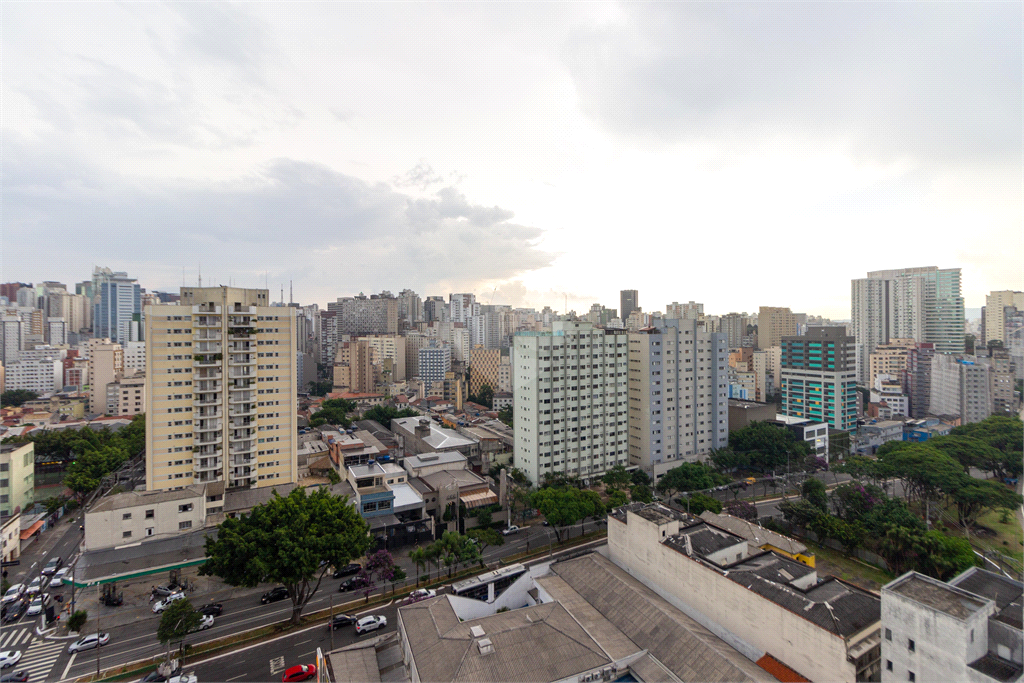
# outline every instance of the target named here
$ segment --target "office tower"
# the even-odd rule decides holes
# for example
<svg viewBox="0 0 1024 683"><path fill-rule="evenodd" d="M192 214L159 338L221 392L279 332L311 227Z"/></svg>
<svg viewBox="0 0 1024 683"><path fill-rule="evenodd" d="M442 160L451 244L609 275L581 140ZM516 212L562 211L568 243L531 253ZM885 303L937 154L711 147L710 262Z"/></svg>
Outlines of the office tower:
<svg viewBox="0 0 1024 683"><path fill-rule="evenodd" d="M327 304L329 309L337 313L337 334L359 336L377 334L398 334L398 300L391 296L386 291L379 295L348 297L339 298L336 302Z"/></svg>
<svg viewBox="0 0 1024 683"><path fill-rule="evenodd" d="M447 304L442 296L429 296L423 303L423 315L422 320L425 322L442 322L450 320L449 315L449 309Z"/></svg>
<svg viewBox="0 0 1024 683"><path fill-rule="evenodd" d="M964 353L964 316L959 269L939 269L933 266L868 272L867 278L853 280L851 287L851 317L853 333L857 341L858 381L866 385L869 381L869 357L878 344L887 343L891 338L912 339L933 344L936 353Z"/></svg>
<svg viewBox="0 0 1024 683"><path fill-rule="evenodd" d="M625 322L629 317L631 313L640 309L638 302L638 290L620 290L620 319Z"/></svg>
<svg viewBox="0 0 1024 683"><path fill-rule="evenodd" d="M980 343L983 347L990 341L996 340L1005 342L1005 309L1012 306L1018 310L1024 310L1024 292L1008 290L1001 291L993 291L986 296L986 304L983 310L982 328L983 332Z"/></svg>
<svg viewBox="0 0 1024 683"><path fill-rule="evenodd" d="M512 354L512 374L515 417L515 462L533 483L541 482L547 473L573 475L586 479L600 475L617 464L628 465L628 335L620 330L601 330L586 322L552 321L552 331L516 333Z"/></svg>
<svg viewBox="0 0 1024 683"><path fill-rule="evenodd" d="M95 414L105 414L107 410L107 385L120 379L124 373L124 364L123 349L121 345L106 338L92 338L87 343L88 353L89 412Z"/></svg>
<svg viewBox="0 0 1024 683"><path fill-rule="evenodd" d="M704 313L704 304L691 301L687 303L682 303L674 302L666 306L666 313L665 318L670 319L699 319L703 317Z"/></svg>
<svg viewBox="0 0 1024 683"><path fill-rule="evenodd" d="M129 278L126 272L114 272L107 268L95 267L93 278L93 336L97 338L108 338L115 343L140 340L141 308L141 291L137 279Z"/></svg>
<svg viewBox="0 0 1024 683"><path fill-rule="evenodd" d="M418 350L418 367L420 380L428 383L445 381L446 373L451 372L452 358L451 346L432 339L428 345Z"/></svg>
<svg viewBox="0 0 1024 683"><path fill-rule="evenodd" d="M727 343L730 350L742 347L742 340L746 333L746 329L748 322L747 316L739 313L730 313L721 317L719 321L719 331L727 335Z"/></svg>
<svg viewBox="0 0 1024 683"><path fill-rule="evenodd" d="M429 345L430 338L425 332L408 332L404 338L405 344L406 374L406 379L412 379L419 376L419 349L423 348Z"/></svg>
<svg viewBox="0 0 1024 683"><path fill-rule="evenodd" d="M993 348L990 357L984 360L991 369L992 412L996 414L1010 416L1015 414L1016 401L1014 397L1014 390L1015 378L1011 365L1012 361L1009 351L1005 348Z"/></svg>
<svg viewBox="0 0 1024 683"><path fill-rule="evenodd" d="M478 345L470 350L469 359L469 392L474 395L479 395L480 388L485 384L490 387L493 392L499 391L499 368L502 357L501 348L488 349Z"/></svg>
<svg viewBox="0 0 1024 683"><path fill-rule="evenodd" d="M454 323L463 323L468 326L471 318L480 314L480 305L476 300L475 295L470 293L449 294L449 320Z"/></svg>
<svg viewBox="0 0 1024 683"><path fill-rule="evenodd" d="M352 341L339 343L338 352L333 368L333 390L337 392L370 393L375 390L375 376L370 345L366 339L357 339Z"/></svg>
<svg viewBox="0 0 1024 683"><path fill-rule="evenodd" d="M706 332L694 319L657 319L651 327L628 335L629 449L630 464L637 466L656 478L682 463L703 460L715 449L725 447L728 440L728 350L726 334Z"/></svg>
<svg viewBox="0 0 1024 683"><path fill-rule="evenodd" d="M61 358L54 356L48 356L44 358L24 359L5 367L5 378L6 388L12 390L28 390L40 395L60 391L63 385L63 362Z"/></svg>
<svg viewBox="0 0 1024 683"><path fill-rule="evenodd" d="M179 488L194 483L223 481L228 488L258 487L297 481L297 426L295 342L295 307L270 307L268 290L221 287L182 287L180 305L149 306L146 313L146 490Z"/></svg>
<svg viewBox="0 0 1024 683"><path fill-rule="evenodd" d="M805 336L782 337L781 382L782 405L781 412L786 415L827 423L834 429L848 431L855 429L857 414L856 367L854 338L846 335L843 327L809 327Z"/></svg>
<svg viewBox="0 0 1024 683"><path fill-rule="evenodd" d="M931 363L934 356L934 344L921 342L908 350L906 365L904 386L910 402L910 413L913 418L919 419L924 417L930 413L931 377Z"/></svg>
<svg viewBox="0 0 1024 683"><path fill-rule="evenodd" d="M781 339L785 336L795 336L799 334L796 317L789 308L760 306L758 316L757 348L769 348L775 346L781 346Z"/></svg>

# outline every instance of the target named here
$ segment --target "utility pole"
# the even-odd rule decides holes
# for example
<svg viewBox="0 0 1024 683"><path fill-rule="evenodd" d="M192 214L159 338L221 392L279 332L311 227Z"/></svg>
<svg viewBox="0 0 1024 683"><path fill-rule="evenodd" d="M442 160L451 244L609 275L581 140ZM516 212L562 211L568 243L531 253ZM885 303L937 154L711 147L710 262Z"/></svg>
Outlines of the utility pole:
<svg viewBox="0 0 1024 683"><path fill-rule="evenodd" d="M334 636L333 613L333 592L330 595L330 613L329 624L330 638L331 648L332 652L335 649L334 644Z"/></svg>
<svg viewBox="0 0 1024 683"><path fill-rule="evenodd" d="M99 680L100 676L100 640L101 635L100 626L100 616L97 612L97 631L96 635L97 639L96 644L96 680Z"/></svg>

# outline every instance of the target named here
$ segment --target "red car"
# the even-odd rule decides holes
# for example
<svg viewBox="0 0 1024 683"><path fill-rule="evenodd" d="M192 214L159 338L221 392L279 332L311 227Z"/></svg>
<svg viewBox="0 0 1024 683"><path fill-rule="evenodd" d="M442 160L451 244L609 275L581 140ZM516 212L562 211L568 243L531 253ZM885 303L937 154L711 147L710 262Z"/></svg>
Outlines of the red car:
<svg viewBox="0 0 1024 683"><path fill-rule="evenodd" d="M317 670L315 665L310 664L306 665L298 665L288 668L284 673L282 680L283 683L290 683L296 681L304 681L316 677Z"/></svg>

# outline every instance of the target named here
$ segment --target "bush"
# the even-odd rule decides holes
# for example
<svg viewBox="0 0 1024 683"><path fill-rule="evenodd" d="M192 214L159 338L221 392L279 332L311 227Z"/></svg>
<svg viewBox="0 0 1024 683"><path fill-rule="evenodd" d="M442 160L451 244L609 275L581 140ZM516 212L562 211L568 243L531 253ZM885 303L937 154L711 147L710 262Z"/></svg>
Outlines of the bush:
<svg viewBox="0 0 1024 683"><path fill-rule="evenodd" d="M84 610L77 610L68 618L67 625L70 631L76 632L80 632L82 628L87 620L87 612Z"/></svg>

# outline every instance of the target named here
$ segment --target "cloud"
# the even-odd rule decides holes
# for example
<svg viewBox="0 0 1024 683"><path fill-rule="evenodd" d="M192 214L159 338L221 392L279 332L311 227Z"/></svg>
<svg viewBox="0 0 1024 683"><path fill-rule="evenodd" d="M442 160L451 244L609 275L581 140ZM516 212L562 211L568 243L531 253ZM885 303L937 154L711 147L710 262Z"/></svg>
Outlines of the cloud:
<svg viewBox="0 0 1024 683"><path fill-rule="evenodd" d="M417 165L401 176L395 176L392 181L393 185L401 188L414 187L424 191L430 186L443 183L445 178L439 174L428 164L422 159Z"/></svg>
<svg viewBox="0 0 1024 683"><path fill-rule="evenodd" d="M582 110L618 135L655 146L678 141L708 140L730 142L740 149L775 139L809 138L829 145L846 143L852 151L888 158L907 156L942 162L1019 159L1021 143L1021 9L1016 3L846 3L733 2L727 3L630 3L622 6L622 21L579 29L564 45L562 56L571 73Z"/></svg>
<svg viewBox="0 0 1024 683"><path fill-rule="evenodd" d="M75 234L75 256L58 265L61 271L85 271L94 264L109 264L140 278L143 286L160 289L179 285L181 267L202 263L204 272L248 286L262 286L267 271L271 282L294 279L296 290L322 303L353 292L410 287L423 294L471 289L482 282L509 279L551 264L555 256L535 247L541 230L513 222L514 213L500 207L478 206L450 187L429 198L413 198L382 184L371 184L320 165L285 159L273 160L249 176L214 185L188 181L131 181L80 162L54 166L54 158L14 135L4 168L5 232L3 262L5 277L37 279L37 273L53 273L52 243L38 237L70 230Z"/></svg>

